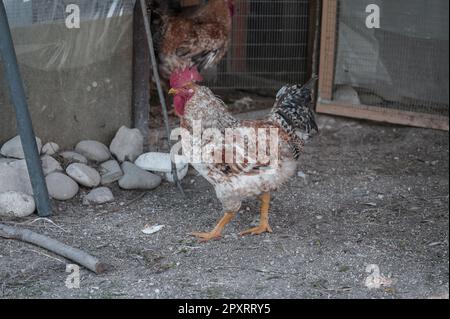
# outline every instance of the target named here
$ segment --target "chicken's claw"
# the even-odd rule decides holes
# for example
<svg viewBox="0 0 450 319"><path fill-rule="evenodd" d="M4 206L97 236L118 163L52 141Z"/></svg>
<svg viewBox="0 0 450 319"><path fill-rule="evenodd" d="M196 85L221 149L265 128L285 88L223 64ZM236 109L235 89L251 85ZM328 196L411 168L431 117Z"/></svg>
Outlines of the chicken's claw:
<svg viewBox="0 0 450 319"><path fill-rule="evenodd" d="M248 235L259 235L266 232L272 233L273 231L269 224L261 225L260 225L257 227L252 228L247 230L240 233L241 236Z"/></svg>
<svg viewBox="0 0 450 319"><path fill-rule="evenodd" d="M221 234L213 231L208 233L200 232L194 232L189 235L196 237L201 241L199 242L207 242L207 241L219 239L221 236Z"/></svg>
<svg viewBox="0 0 450 319"><path fill-rule="evenodd" d="M200 242L206 242L212 240L219 239L221 236L222 231L225 225L229 223L234 217L236 213L230 212L232 213L225 213L225 214L216 226L211 232L206 233L200 232L196 232L190 234L200 239Z"/></svg>

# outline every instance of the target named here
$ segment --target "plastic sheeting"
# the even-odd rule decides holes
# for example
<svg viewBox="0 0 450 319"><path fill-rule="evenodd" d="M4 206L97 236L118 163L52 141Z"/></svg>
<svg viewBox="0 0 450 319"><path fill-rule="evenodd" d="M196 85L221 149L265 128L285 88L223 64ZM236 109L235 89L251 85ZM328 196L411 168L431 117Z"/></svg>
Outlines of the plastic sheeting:
<svg viewBox="0 0 450 319"><path fill-rule="evenodd" d="M131 120L133 12L135 0L4 0L17 54L25 84L36 133L45 140L53 140L68 148L82 138L96 139L107 142L117 129L122 125L129 125ZM16 134L12 109L8 97L0 58L0 143ZM76 17L79 8L80 28L71 28Z"/></svg>
<svg viewBox="0 0 450 319"><path fill-rule="evenodd" d="M27 1L15 0L4 0L11 27L18 31L26 29L33 37L28 37L26 42L16 37L16 51L22 63L41 69L50 70L58 70L86 65L103 60L120 49L121 42L129 26L124 21L132 16L134 0L102 0L98 1L86 0L73 1L55 0L31 0ZM80 25L87 25L79 32L72 32L66 26L66 19L70 18L72 11L66 12L71 4L77 5L80 11Z"/></svg>
<svg viewBox="0 0 450 319"><path fill-rule="evenodd" d="M338 39L335 84L340 85L350 85L356 88L363 89L379 96L384 101L404 103L410 106L413 112L416 103L422 105L422 111L433 113L448 114L449 90L449 65L448 60L449 50L448 46L449 42L448 16L449 2L445 0L428 1L420 0L398 0L394 1L380 0L344 0L339 2L338 19ZM370 29L366 27L366 7L370 4L376 4L381 8L380 22L380 29ZM441 104L444 106L436 108L434 104Z"/></svg>

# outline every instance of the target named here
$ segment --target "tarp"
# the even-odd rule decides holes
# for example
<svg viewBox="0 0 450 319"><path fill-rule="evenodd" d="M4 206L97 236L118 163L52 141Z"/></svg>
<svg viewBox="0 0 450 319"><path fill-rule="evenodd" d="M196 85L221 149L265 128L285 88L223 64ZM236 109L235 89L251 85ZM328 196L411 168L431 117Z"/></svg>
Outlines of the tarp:
<svg viewBox="0 0 450 319"><path fill-rule="evenodd" d="M12 29L13 38L22 74L37 135L46 140L52 140L69 147L82 138L98 139L106 142L121 125L131 125L133 28L133 9L136 0L3 0L6 6L8 18ZM0 59L0 143L15 135L15 122L5 83ZM79 12L79 29L76 24Z"/></svg>
<svg viewBox="0 0 450 319"><path fill-rule="evenodd" d="M60 70L92 64L93 62L103 60L120 49L121 43L129 30L129 23L123 23L131 17L135 0L100 0L96 1L88 0L69 1L65 0L4 0L10 25L13 30L33 29L39 31L33 32L33 37L27 37L27 43L16 37L15 47L18 55L23 63L36 68L47 70ZM86 32L71 32L67 26L66 21L72 22L71 18L74 12L71 5L76 5L79 9L80 24L87 24Z"/></svg>

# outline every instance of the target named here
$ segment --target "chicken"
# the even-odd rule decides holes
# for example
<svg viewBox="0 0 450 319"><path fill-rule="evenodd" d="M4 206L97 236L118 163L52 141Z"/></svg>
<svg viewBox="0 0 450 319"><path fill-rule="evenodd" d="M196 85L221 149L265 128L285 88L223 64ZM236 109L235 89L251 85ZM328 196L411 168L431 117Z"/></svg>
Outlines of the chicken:
<svg viewBox="0 0 450 319"><path fill-rule="evenodd" d="M157 27L154 26L156 36L157 48L160 66L159 69L162 79L168 81L172 73L177 69L182 69L186 67L196 67L201 71L212 66L217 65L226 54L229 46L232 23L232 17L234 14L234 0L210 0L207 4L202 6L198 9L188 15L179 14L175 16L170 16L166 14L159 14L161 18Z"/></svg>
<svg viewBox="0 0 450 319"><path fill-rule="evenodd" d="M222 204L225 215L211 232L203 233L198 232L191 234L205 241L220 237L224 226L231 221L239 210L244 199L256 196L261 197L260 220L259 226L242 232L241 235L272 232L269 222L269 214L270 192L277 189L297 172L297 162L306 141L313 132L318 131L311 105L311 89L314 79L302 86L295 85L283 87L278 93L271 113L265 120L241 121L233 117L227 110L225 103L215 96L209 88L197 84L203 79L196 69L186 69L173 74L170 81L171 87L169 94L174 95L174 110L180 118L181 127L190 133L200 128L203 135L201 139L202 160L190 158L192 166L214 186L218 198ZM266 153L269 145L270 156ZM235 140L246 141L239 144ZM186 145L193 145L190 140Z"/></svg>

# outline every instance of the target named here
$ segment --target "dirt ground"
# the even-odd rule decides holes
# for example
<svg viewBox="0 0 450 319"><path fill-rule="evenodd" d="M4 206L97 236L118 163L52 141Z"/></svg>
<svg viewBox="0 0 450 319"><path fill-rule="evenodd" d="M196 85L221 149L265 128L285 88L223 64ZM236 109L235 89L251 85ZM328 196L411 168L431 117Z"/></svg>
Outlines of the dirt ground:
<svg viewBox="0 0 450 319"><path fill-rule="evenodd" d="M2 221L11 224L16 223L92 253L113 267L106 273L98 276L82 268L80 289L68 289L65 285L67 260L22 242L0 239L0 296L4 298L319 298L449 298L449 213L449 137L447 132L378 124L320 116L321 133L309 143L298 167L307 177L296 177L272 197L271 224L275 233L251 237L241 237L236 234L248 228L258 214L258 204L256 200L246 202L241 213L226 229L222 240L201 244L187 234L193 231L209 230L221 216L220 207L212 189L206 181L192 172L182 181L187 194L184 199L173 185L166 183L153 192L126 192L113 187L116 202L98 207L82 207L81 196L67 203L55 203L56 211L51 220L57 225L32 217L24 221ZM378 290L365 287L366 267L371 264L377 265L387 281ZM166 225L164 229L152 235L141 233L146 224Z"/></svg>

